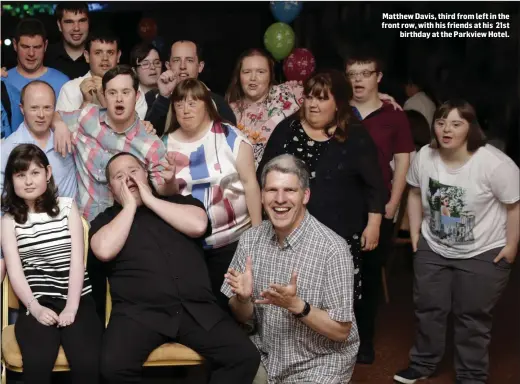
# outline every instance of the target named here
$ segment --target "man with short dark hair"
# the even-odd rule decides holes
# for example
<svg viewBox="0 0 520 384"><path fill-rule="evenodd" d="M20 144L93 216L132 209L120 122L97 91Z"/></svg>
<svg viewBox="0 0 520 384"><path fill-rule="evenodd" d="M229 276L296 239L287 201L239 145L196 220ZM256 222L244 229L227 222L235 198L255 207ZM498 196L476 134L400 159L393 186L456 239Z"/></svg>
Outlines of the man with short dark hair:
<svg viewBox="0 0 520 384"><path fill-rule="evenodd" d="M178 82L188 78L198 78L199 74L203 71L205 64L203 60L201 46L195 42L190 40L180 40L172 44L169 59L166 63L167 70L159 77L158 84L159 94L152 106L146 114L146 120L150 121L156 129L159 136L163 133L171 118L170 96ZM231 123L236 126L236 118L232 110L223 97L215 93L211 92L212 99L220 116Z"/></svg>
<svg viewBox="0 0 520 384"><path fill-rule="evenodd" d="M66 83L59 94L56 109L59 111L71 112L82 108L89 104L95 104L102 107L106 107L106 103L103 95L102 86L102 78L107 72L117 66L119 62L121 54L119 38L113 32L106 30L98 30L91 33L85 45L84 55L90 69L84 76L79 77ZM144 119L147 109L145 97L138 92L136 104L135 108L138 113L140 118Z"/></svg>
<svg viewBox="0 0 520 384"><path fill-rule="evenodd" d="M88 72L89 68L88 64L83 54L89 31L89 23L88 4L81 2L59 2L54 12L58 28L62 36L62 40L54 44L50 45L45 58L45 64L51 67L58 69L72 79L83 76Z"/></svg>
<svg viewBox="0 0 520 384"><path fill-rule="evenodd" d="M211 227L203 204L191 196L175 195L164 199L155 195L147 179L148 174L138 158L127 153L121 153L111 158L106 167L107 181L115 199L115 204L107 209L94 220L91 224L89 262L92 268L96 262L106 266L113 304L109 325L104 334L101 361L101 373L108 384L131 383L140 382L143 363L154 349L165 343L175 341L193 349L205 358L211 371L210 384L244 384L252 382L259 365L259 354L247 336L217 304L211 288L202 248L198 242L211 232Z"/></svg>
<svg viewBox="0 0 520 384"><path fill-rule="evenodd" d="M385 208L385 214L381 224L379 246L374 250L366 253L362 258L362 298L356 308L356 318L359 328L359 333L361 342L358 355L358 363L372 364L375 357L373 342L375 330L375 322L381 291L381 270L387 256L391 249L391 238L393 226L393 220L403 192L406 186L406 176L410 163L410 155L415 149L408 120L404 112L396 109L390 104L381 101L378 91L378 87L383 75L381 62L369 47L363 51L359 51L347 59L345 66L347 76L352 86L353 96L351 103L354 112L361 121L372 137L378 149L379 162L387 190L388 199ZM393 160L395 165L395 172L390 165Z"/></svg>
<svg viewBox="0 0 520 384"><path fill-rule="evenodd" d="M229 305L238 322L246 323L252 320L257 324L257 332L250 337L260 352L262 363L253 384L281 383L316 384L349 383L355 364L359 341L353 309L354 295L353 291L354 281L353 257L345 240L310 215L306 207L310 197L308 169L303 161L291 155L286 154L274 158L264 166L261 177L263 206L268 218L261 225L251 228L242 235L221 290L229 299Z"/></svg>
<svg viewBox="0 0 520 384"><path fill-rule="evenodd" d="M44 58L48 43L47 36L43 23L40 20L32 18L21 19L17 26L14 39L13 47L17 56L17 66L7 71L7 76L2 80L10 84L20 91L25 85L34 80L41 80L50 84L57 95L60 91L61 87L70 79L67 76L56 69L44 66Z"/></svg>
<svg viewBox="0 0 520 384"><path fill-rule="evenodd" d="M153 184L159 193L167 196L177 192L172 157L165 159L166 151L164 144L156 135L148 134L145 126L136 112L135 107L139 84L136 74L129 66L121 65L108 70L103 76L100 93L106 102L106 108L101 108L90 103L83 108L72 112L60 112L54 119L55 133L58 138L58 152L65 152L64 147L71 140L78 174L78 193L76 201L83 216L90 221L113 204L113 196L108 188L104 170L110 158L115 154L123 151L132 153L144 163L151 175Z"/></svg>

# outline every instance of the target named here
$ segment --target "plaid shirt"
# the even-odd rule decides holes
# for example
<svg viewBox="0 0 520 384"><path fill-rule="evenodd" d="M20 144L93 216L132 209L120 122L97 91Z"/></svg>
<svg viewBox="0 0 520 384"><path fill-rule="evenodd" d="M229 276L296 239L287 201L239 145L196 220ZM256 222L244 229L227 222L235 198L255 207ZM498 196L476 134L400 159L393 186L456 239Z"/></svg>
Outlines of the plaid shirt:
<svg viewBox="0 0 520 384"><path fill-rule="evenodd" d="M144 126L136 114L135 123L125 131L121 133L115 132L109 125L107 110L94 105L89 105L83 109L72 112L59 112L62 118L72 133L72 141L74 149L74 158L77 170L78 189L76 199L80 211L89 222L107 208L113 205L113 197L108 187L108 183L105 176L105 169L108 162L113 155L122 152L132 153L144 163L155 187L164 183L160 173L163 168L159 163L165 156L166 150L161 140L156 136L147 134Z"/></svg>
<svg viewBox="0 0 520 384"><path fill-rule="evenodd" d="M358 331L353 312L353 260L347 242L306 212L303 222L285 240L283 247L279 246L272 224L265 220L261 225L250 229L242 235L230 267L238 271L244 271L246 256L252 256L254 282L253 295L255 299L260 298L259 293L268 287L270 283L288 284L293 271L298 272L297 285L297 295L314 307L327 311L331 319L340 322L351 322L352 326L348 340L344 342L336 342L316 332L292 315L289 311L273 305L254 305L254 319L258 332L250 337L257 347L269 377L269 384L310 382L327 384L346 383L350 380L355 363L359 345ZM224 282L221 291L229 297L233 296L230 287Z"/></svg>

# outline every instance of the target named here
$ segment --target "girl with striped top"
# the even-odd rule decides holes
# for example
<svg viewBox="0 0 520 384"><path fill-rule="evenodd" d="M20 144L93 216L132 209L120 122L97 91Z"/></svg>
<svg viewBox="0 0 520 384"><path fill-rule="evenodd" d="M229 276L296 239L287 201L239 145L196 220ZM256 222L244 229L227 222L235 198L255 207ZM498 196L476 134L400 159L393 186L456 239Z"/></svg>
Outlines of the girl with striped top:
<svg viewBox="0 0 520 384"><path fill-rule="evenodd" d="M58 354L59 346L62 345L71 368L73 384L99 383L99 356L102 326L95 310L94 302L90 295L91 287L84 265L83 225L76 205L71 198L57 197L58 193L47 157L38 146L30 144L23 144L16 147L9 156L6 167L4 189L2 193L2 248L11 284L21 303L19 315L15 325L15 335L21 351L23 362L24 383L51 383L51 373Z"/></svg>

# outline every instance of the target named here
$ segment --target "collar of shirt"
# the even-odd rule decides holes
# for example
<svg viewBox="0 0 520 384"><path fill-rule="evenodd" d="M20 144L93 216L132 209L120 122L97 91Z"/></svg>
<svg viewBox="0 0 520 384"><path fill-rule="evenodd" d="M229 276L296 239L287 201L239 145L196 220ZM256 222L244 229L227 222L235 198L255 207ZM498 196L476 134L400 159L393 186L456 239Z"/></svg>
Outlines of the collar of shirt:
<svg viewBox="0 0 520 384"><path fill-rule="evenodd" d="M86 62L86 59L85 59L83 54L79 56L76 60L70 57L65 48L64 45L63 41L58 42L60 43L56 43L54 47L55 49L56 56L70 61L73 62L79 62L83 61Z"/></svg>
<svg viewBox="0 0 520 384"><path fill-rule="evenodd" d="M19 132L19 139L14 142L15 146L21 144L33 144L38 146L36 140L30 132L26 126L24 121L20 125L17 131ZM50 135L44 152L47 153L54 150L54 135L52 129L50 129Z"/></svg>
<svg viewBox="0 0 520 384"><path fill-rule="evenodd" d="M310 220L310 215L308 211L309 210L305 210L304 218L303 219L299 226L295 229L285 238L283 246L280 247L281 249L285 249L288 247L295 249L298 245L302 243L301 240L302 237L306 231L308 224ZM279 245L274 227L271 224L269 236L271 240L275 242L279 246Z"/></svg>
<svg viewBox="0 0 520 384"><path fill-rule="evenodd" d="M100 113L99 111L100 116L99 118L100 122L105 124L116 134L125 134L130 141L135 137L139 130L138 128L140 125L140 120L138 115L136 111L134 111L135 119L131 126L126 129L125 131L121 132L117 132L112 128L109 117L107 112L107 108L100 108Z"/></svg>

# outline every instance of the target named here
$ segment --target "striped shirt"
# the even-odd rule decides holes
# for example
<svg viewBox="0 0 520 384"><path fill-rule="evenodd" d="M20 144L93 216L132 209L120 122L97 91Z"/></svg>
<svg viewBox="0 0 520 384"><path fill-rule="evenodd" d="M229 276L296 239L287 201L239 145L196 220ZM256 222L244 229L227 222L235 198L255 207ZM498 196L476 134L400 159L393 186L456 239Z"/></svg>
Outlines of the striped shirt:
<svg viewBox="0 0 520 384"><path fill-rule="evenodd" d="M157 136L148 134L141 120L136 116L135 123L123 132L119 133L114 131L110 126L107 110L91 104L82 109L72 112L60 112L62 118L72 133L72 141L74 149L74 159L76 164L78 184L78 189L76 200L81 214L89 221L93 220L97 215L113 205L113 197L109 189L105 174L106 165L112 156L121 152L128 152L134 155L145 165L153 183L156 188L164 182L160 174L163 169L159 162L163 160L166 153L165 146Z"/></svg>
<svg viewBox="0 0 520 384"><path fill-rule="evenodd" d="M67 197L59 197L58 201L60 212L56 217L51 217L46 213L28 213L28 218L25 224L15 223L15 232L19 254L25 276L35 298L39 298L43 296L58 298L67 300L71 255L71 238L68 223L73 200ZM92 291L87 272L85 273L82 296Z"/></svg>

